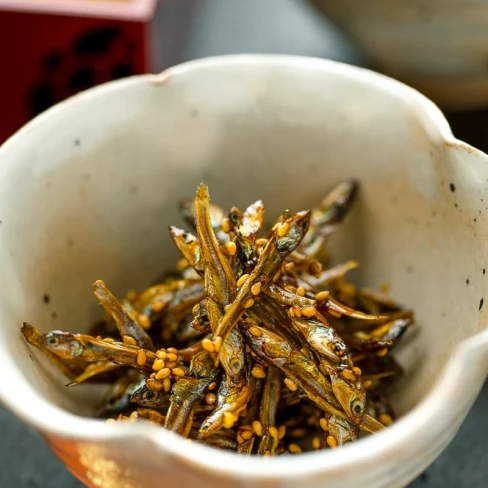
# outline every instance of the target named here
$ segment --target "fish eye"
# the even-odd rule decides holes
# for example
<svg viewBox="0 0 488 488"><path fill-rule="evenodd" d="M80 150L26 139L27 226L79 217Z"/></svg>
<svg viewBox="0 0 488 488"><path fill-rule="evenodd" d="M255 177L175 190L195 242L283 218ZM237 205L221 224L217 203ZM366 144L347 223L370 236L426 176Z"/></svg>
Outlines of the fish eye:
<svg viewBox="0 0 488 488"><path fill-rule="evenodd" d="M362 402L358 400L357 400L352 403L352 407L351 409L354 414L358 416L362 414L364 407Z"/></svg>
<svg viewBox="0 0 488 488"><path fill-rule="evenodd" d="M238 224L240 219L239 213L236 211L231 211L229 214L229 220L234 224Z"/></svg>
<svg viewBox="0 0 488 488"><path fill-rule="evenodd" d="M343 348L341 344L336 344L334 347L334 351L338 356L342 356L344 353L344 352Z"/></svg>
<svg viewBox="0 0 488 488"><path fill-rule="evenodd" d="M153 398L154 398L155 395L153 391L149 390L144 393L143 397L145 400L149 400Z"/></svg>
<svg viewBox="0 0 488 488"><path fill-rule="evenodd" d="M59 338L55 336L48 336L50 337L46 337L46 344L51 347L55 347L59 345Z"/></svg>
<svg viewBox="0 0 488 488"><path fill-rule="evenodd" d="M235 358L231 360L230 365L232 370L236 372L241 368L242 364L240 360L236 358Z"/></svg>

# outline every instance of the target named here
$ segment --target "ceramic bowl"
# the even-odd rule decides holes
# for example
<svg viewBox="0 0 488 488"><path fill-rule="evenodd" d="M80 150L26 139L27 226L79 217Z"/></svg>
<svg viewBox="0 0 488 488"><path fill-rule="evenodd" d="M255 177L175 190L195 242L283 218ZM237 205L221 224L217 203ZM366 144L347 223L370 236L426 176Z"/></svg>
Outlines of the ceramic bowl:
<svg viewBox="0 0 488 488"><path fill-rule="evenodd" d="M57 105L27 125L0 148L0 266L3 284L0 302L0 398L8 408L40 432L74 475L91 487L240 487L361 486L394 488L406 485L435 459L454 436L479 391L488 370L488 274L488 196L488 157L454 138L439 110L419 93L395 81L369 71L319 59L281 56L245 55L205 59L178 66L163 73L130 78L95 88ZM358 259L362 264L357 280L374 288L388 282L392 296L416 311L417 323L397 357L407 372L393 398L401 419L383 432L337 450L271 459L239 456L191 443L161 428L143 424L113 425L89 417L101 390L89 385L74 389L21 338L20 325L26 320L45 331L56 329L83 331L101 312L91 291L94 280L103 279L121 296L128 288L143 288L178 257L168 233L168 224L180 223L176 203L183 197L192 196L199 181L208 183L213 201L241 206L263 197L271 221L285 208L305 210L318 201L336 182L349 177L360 178L360 198L348 221L330 243L334 259Z"/></svg>
<svg viewBox="0 0 488 488"><path fill-rule="evenodd" d="M320 12L339 26L356 44L358 48L369 57L375 68L415 87L446 109L467 110L488 107L488 79L487 62L488 26L488 0L451 0L442 2L435 0L412 1L408 0L366 0L359 2L352 0L306 0Z"/></svg>

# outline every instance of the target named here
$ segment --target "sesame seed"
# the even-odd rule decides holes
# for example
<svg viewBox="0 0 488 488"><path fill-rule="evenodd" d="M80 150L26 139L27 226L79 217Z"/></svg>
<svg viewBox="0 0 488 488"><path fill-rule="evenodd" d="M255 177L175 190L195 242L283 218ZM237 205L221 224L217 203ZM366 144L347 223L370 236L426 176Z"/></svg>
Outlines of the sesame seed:
<svg viewBox="0 0 488 488"><path fill-rule="evenodd" d="M319 277L322 272L322 264L316 261L309 265L309 273L316 277Z"/></svg>
<svg viewBox="0 0 488 488"><path fill-rule="evenodd" d="M160 370L156 373L156 379L159 380L169 377L171 373L171 370L167 367Z"/></svg>
<svg viewBox="0 0 488 488"><path fill-rule="evenodd" d="M318 437L314 437L312 441L312 445L313 449L317 450L320 449L321 445L320 438Z"/></svg>
<svg viewBox="0 0 488 488"><path fill-rule="evenodd" d="M321 418L319 422L320 426L323 429L321 430L327 431L328 429L328 422L326 418Z"/></svg>
<svg viewBox="0 0 488 488"><path fill-rule="evenodd" d="M229 305L225 305L224 310L224 312L228 312L232 307L232 304L227 304Z"/></svg>
<svg viewBox="0 0 488 488"><path fill-rule="evenodd" d="M304 295L305 297L305 289L302 287L298 287L296 291L296 294L303 297Z"/></svg>
<svg viewBox="0 0 488 488"><path fill-rule="evenodd" d="M160 359L156 359L153 364L152 368L154 371L158 371L165 367L165 363L164 361Z"/></svg>
<svg viewBox="0 0 488 488"><path fill-rule="evenodd" d="M294 318L295 316L294 307L290 307L288 310L288 313L291 318Z"/></svg>
<svg viewBox="0 0 488 488"><path fill-rule="evenodd" d="M293 262L286 262L284 266L286 271L290 271L295 267L295 263Z"/></svg>
<svg viewBox="0 0 488 488"><path fill-rule="evenodd" d="M341 318L342 317L342 313L336 310L328 308L327 311L330 315L337 318Z"/></svg>
<svg viewBox="0 0 488 488"><path fill-rule="evenodd" d="M205 400L208 405L214 405L216 402L216 395L213 393L207 393L206 397L205 395Z"/></svg>
<svg viewBox="0 0 488 488"><path fill-rule="evenodd" d="M147 361L147 357L145 351L142 349L140 349L137 355L137 363L139 366L143 366L146 362Z"/></svg>
<svg viewBox="0 0 488 488"><path fill-rule="evenodd" d="M208 388L210 391L215 390L217 387L218 386L216 382L212 382L212 384L211 382Z"/></svg>
<svg viewBox="0 0 488 488"><path fill-rule="evenodd" d="M253 326L249 328L249 333L254 336L256 337L260 337L261 335L261 331L257 327Z"/></svg>
<svg viewBox="0 0 488 488"><path fill-rule="evenodd" d="M281 272L279 270L275 275L272 280L274 282L272 283L277 283L279 280L281 276Z"/></svg>
<svg viewBox="0 0 488 488"><path fill-rule="evenodd" d="M320 291L322 292L318 292L315 296L315 299L318 301L323 301L327 299L328 299L330 292L328 291Z"/></svg>
<svg viewBox="0 0 488 488"><path fill-rule="evenodd" d="M388 351L388 349L387 348L383 348L381 349L375 353L377 354L375 355L382 357L387 355Z"/></svg>
<svg viewBox="0 0 488 488"><path fill-rule="evenodd" d="M189 265L188 261L184 258L182 258L177 262L176 267L177 269L181 271L185 270Z"/></svg>
<svg viewBox="0 0 488 488"><path fill-rule="evenodd" d="M299 454L297 453L302 453L302 449L297 444L293 443L291 444L289 444L288 449L290 453Z"/></svg>
<svg viewBox="0 0 488 488"><path fill-rule="evenodd" d="M252 369L251 373L253 377L258 378L264 378L266 377L266 373L264 370L261 365L255 365Z"/></svg>
<svg viewBox="0 0 488 488"><path fill-rule="evenodd" d="M102 342L109 343L113 343L116 341L112 338L108 338L110 337L102 339Z"/></svg>
<svg viewBox="0 0 488 488"><path fill-rule="evenodd" d="M349 369L348 370L347 368L343 370L343 374L344 378L350 381L356 381L356 377L353 372Z"/></svg>
<svg viewBox="0 0 488 488"><path fill-rule="evenodd" d="M235 255L237 251L237 247L235 243L232 241L230 241L225 244L225 246L227 251L230 256L234 256Z"/></svg>
<svg viewBox="0 0 488 488"><path fill-rule="evenodd" d="M243 274L238 280L236 284L238 288L242 287L242 285L246 282L250 275L248 274Z"/></svg>
<svg viewBox="0 0 488 488"><path fill-rule="evenodd" d="M163 385L161 382L154 379L150 379L146 380L146 387L152 391L158 392L162 390L163 389Z"/></svg>
<svg viewBox="0 0 488 488"><path fill-rule="evenodd" d="M279 435L278 429L276 427L272 426L271 425L268 429L269 434L272 438L277 439L278 439Z"/></svg>
<svg viewBox="0 0 488 488"><path fill-rule="evenodd" d="M223 218L221 224L221 229L224 233L228 234L231 230L231 223L229 219L227 218Z"/></svg>
<svg viewBox="0 0 488 488"><path fill-rule="evenodd" d="M276 229L276 233L278 237L284 237L288 231L289 229L289 224L285 222L284 222Z"/></svg>
<svg viewBox="0 0 488 488"><path fill-rule="evenodd" d="M293 312L295 316L295 317L300 318L302 316L302 312L299 306L295 305L294 307L293 305Z"/></svg>
<svg viewBox="0 0 488 488"><path fill-rule="evenodd" d="M286 427L285 425L281 425L278 430L278 437L279 439L283 439L285 437L286 433Z"/></svg>
<svg viewBox="0 0 488 488"><path fill-rule="evenodd" d="M257 246L263 246L267 244L268 240L265 238L257 238L255 242Z"/></svg>
<svg viewBox="0 0 488 488"><path fill-rule="evenodd" d="M248 430L242 430L240 436L245 440L250 440L253 436L253 432Z"/></svg>
<svg viewBox="0 0 488 488"><path fill-rule="evenodd" d="M166 349L168 353L170 353L177 354L178 352L178 350L176 348L170 347Z"/></svg>
<svg viewBox="0 0 488 488"><path fill-rule="evenodd" d="M263 432L263 427L260 421L256 420L254 422L253 420L252 427L253 431L257 436L261 436Z"/></svg>
<svg viewBox="0 0 488 488"><path fill-rule="evenodd" d="M238 432L236 436L237 442L240 445L244 443L245 441L243 437L242 437L240 432Z"/></svg>
<svg viewBox="0 0 488 488"><path fill-rule="evenodd" d="M363 382L363 385L365 389L370 389L373 384L374 383L370 380L367 380Z"/></svg>
<svg viewBox="0 0 488 488"><path fill-rule="evenodd" d="M171 369L171 373L175 376L185 376L185 372L182 368L178 367Z"/></svg>
<svg viewBox="0 0 488 488"><path fill-rule="evenodd" d="M215 352L219 352L222 346L222 337L218 336L214 338L213 343L214 348Z"/></svg>
<svg viewBox="0 0 488 488"><path fill-rule="evenodd" d="M353 367L353 371L356 376L361 376L362 372L360 368L358 367Z"/></svg>
<svg viewBox="0 0 488 488"><path fill-rule="evenodd" d="M331 435L328 435L326 439L326 441L330 448L336 448L338 445L338 443L335 437Z"/></svg>
<svg viewBox="0 0 488 488"><path fill-rule="evenodd" d="M163 387L165 392L169 392L171 389L171 381L169 377L163 379Z"/></svg>
<svg viewBox="0 0 488 488"><path fill-rule="evenodd" d="M136 299L137 295L136 291L134 290L129 290L126 295L126 300L130 302L134 301Z"/></svg>
<svg viewBox="0 0 488 488"><path fill-rule="evenodd" d="M223 426L226 428L232 428L235 422L235 418L233 414L229 412L225 412L223 415Z"/></svg>
<svg viewBox="0 0 488 488"><path fill-rule="evenodd" d="M177 361L178 357L177 354L173 353L168 353L167 358L170 361Z"/></svg>
<svg viewBox="0 0 488 488"><path fill-rule="evenodd" d="M156 353L157 357L160 359L166 359L167 357L168 356L166 351L162 350L158 350Z"/></svg>
<svg viewBox="0 0 488 488"><path fill-rule="evenodd" d="M138 321L140 325L144 328L150 328L151 326L151 322L148 316L144 314L140 314L138 317Z"/></svg>
<svg viewBox="0 0 488 488"><path fill-rule="evenodd" d="M305 436L307 432L306 431L304 428L295 428L290 432L290 436L294 438L298 438L303 437Z"/></svg>
<svg viewBox="0 0 488 488"><path fill-rule="evenodd" d="M301 310L303 316L307 317L311 317L315 315L317 311L315 308L316 307L303 307Z"/></svg>
<svg viewBox="0 0 488 488"><path fill-rule="evenodd" d="M214 344L213 343L210 339L206 338L202 340L202 348L209 352L214 352L215 350Z"/></svg>
<svg viewBox="0 0 488 488"><path fill-rule="evenodd" d="M245 301L244 306L245 309L251 308L254 304L254 299L250 298Z"/></svg>
<svg viewBox="0 0 488 488"><path fill-rule="evenodd" d="M196 314L200 308L200 304L198 303L194 305L192 309L192 314Z"/></svg>
<svg viewBox="0 0 488 488"><path fill-rule="evenodd" d="M165 303L161 301L156 301L158 302L153 303L152 307L153 311L158 312L159 312L164 309Z"/></svg>
<svg viewBox="0 0 488 488"><path fill-rule="evenodd" d="M261 290L262 284L261 282L257 282L253 284L250 289L252 294L255 295L255 296L260 294Z"/></svg>
<svg viewBox="0 0 488 488"><path fill-rule="evenodd" d="M382 424L386 426L390 425L393 421L392 417L388 414L382 413L384 414L380 414L379 419L379 420Z"/></svg>
<svg viewBox="0 0 488 488"><path fill-rule="evenodd" d="M284 382L288 389L292 391L296 391L298 388L298 387L294 381L288 378L286 378L285 377Z"/></svg>

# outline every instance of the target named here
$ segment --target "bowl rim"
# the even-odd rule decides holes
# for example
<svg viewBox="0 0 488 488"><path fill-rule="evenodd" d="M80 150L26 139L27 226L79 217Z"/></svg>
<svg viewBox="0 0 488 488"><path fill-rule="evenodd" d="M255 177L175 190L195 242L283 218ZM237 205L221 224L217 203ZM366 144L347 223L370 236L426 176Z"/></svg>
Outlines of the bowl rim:
<svg viewBox="0 0 488 488"><path fill-rule="evenodd" d="M488 358L488 328L460 342L447 361L445 372L435 383L432 389L416 406L390 427L375 435L336 450L306 453L300 456L270 458L246 457L191 443L173 433L152 425L136 424L108 424L100 420L83 418L64 410L46 399L29 386L28 382L14 382L5 375L0 375L0 401L17 416L46 435L92 444L146 441L161 454L169 453L184 463L215 474L252 479L267 479L303 477L325 472L336 473L346 471L352 464L367 467L391 456L390 452L399 450L407 442L414 441L416 436L425 431L432 419L445 417L445 407L458 393L458 387L468 364L475 357ZM196 70L217 67L224 65L274 65L298 68L313 67L335 75L351 77L364 84L375 85L406 97L424 108L422 120L429 119L435 125L441 136L442 142L450 148L457 148L469 154L475 154L488 161L487 155L454 137L447 121L437 106L417 91L400 82L369 70L326 59L289 55L250 54L209 57L187 62L168 69L159 74L150 74L134 76L100 85L73 96L52 107L28 123L7 140L0 148L0 158L38 126L73 105L108 92L124 90L132 85L144 83L164 85L168 79ZM9 358L0 357L0 363L7 363ZM15 398L24 398L23 403L15 402ZM5 372L14 365L6 364ZM28 408L35 401L36 409Z"/></svg>

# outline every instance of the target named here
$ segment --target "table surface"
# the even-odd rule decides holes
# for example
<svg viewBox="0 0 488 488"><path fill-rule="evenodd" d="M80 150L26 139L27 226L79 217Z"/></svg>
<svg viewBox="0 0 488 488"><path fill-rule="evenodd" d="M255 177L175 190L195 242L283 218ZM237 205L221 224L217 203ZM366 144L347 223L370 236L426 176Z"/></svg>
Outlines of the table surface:
<svg viewBox="0 0 488 488"><path fill-rule="evenodd" d="M191 15L192 30L188 34L184 48L178 47L178 53L173 56L166 54L165 59L177 62L204 56L237 52L268 52L298 54L326 57L355 64L363 64L361 56L342 38L336 29L317 18L311 11L295 0L247 0L243 2L224 0L201 0L197 3L177 0L164 0L164 9L160 12L161 24L170 24L181 15ZM37 434L0 407L0 488L79 488L83 487L63 466ZM456 437L445 451L426 472L411 484L410 488L422 488L461 487L480 488L488 486L488 464L485 459L488 448L488 381ZM456 136L488 153L488 112L481 112L462 114L446 114ZM164 67L165 61L161 57L159 69Z"/></svg>

